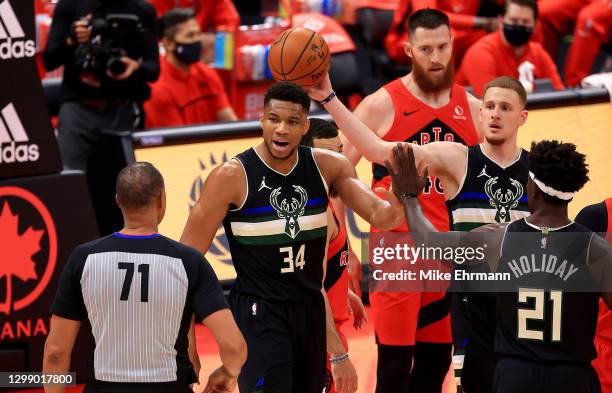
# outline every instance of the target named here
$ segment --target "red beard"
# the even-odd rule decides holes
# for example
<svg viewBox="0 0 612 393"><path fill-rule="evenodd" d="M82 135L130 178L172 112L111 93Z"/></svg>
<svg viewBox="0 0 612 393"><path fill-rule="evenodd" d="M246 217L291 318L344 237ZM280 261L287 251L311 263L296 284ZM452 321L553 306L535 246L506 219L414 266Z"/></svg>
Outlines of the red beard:
<svg viewBox="0 0 612 393"><path fill-rule="evenodd" d="M451 58L446 66L443 75L432 77L428 71L417 62L413 60L412 65L412 74L416 84L425 93L437 93L451 87L454 81L454 66Z"/></svg>

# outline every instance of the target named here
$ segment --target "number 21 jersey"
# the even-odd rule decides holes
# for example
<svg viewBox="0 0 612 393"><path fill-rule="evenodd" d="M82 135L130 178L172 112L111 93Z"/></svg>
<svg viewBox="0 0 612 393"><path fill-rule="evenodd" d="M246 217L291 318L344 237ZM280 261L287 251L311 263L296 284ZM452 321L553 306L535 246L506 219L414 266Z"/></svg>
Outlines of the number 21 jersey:
<svg viewBox="0 0 612 393"><path fill-rule="evenodd" d="M593 279L589 257L594 255L590 245L594 234L582 225L575 223L543 233L541 229L529 223L523 218L509 224L504 237L498 272L510 273L511 284L507 289L513 291L501 291L497 293L498 311L498 326L495 342L495 351L502 355L546 363L560 362L573 363L589 363L596 355L593 342L597 320L599 292L597 283Z"/></svg>

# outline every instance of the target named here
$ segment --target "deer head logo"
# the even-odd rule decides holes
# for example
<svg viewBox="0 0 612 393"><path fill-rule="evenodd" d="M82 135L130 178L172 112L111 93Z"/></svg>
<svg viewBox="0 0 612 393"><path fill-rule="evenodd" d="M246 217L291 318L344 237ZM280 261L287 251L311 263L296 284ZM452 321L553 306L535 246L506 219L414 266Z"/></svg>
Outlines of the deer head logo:
<svg viewBox="0 0 612 393"><path fill-rule="evenodd" d="M495 221L499 223L510 222L510 211L517 206L519 200L523 194L523 187L521 183L514 179L509 179L513 189L508 189L502 190L502 188L493 189L497 182L498 177L491 177L485 184L485 191L490 200L491 206L495 207L497 211L495 217Z"/></svg>
<svg viewBox="0 0 612 393"><path fill-rule="evenodd" d="M293 239L297 236L300 230L298 218L304 214L306 204L308 200L308 196L306 190L300 186L293 185L294 190L298 193L300 198L299 200L293 197L288 202L288 198L283 198L279 204L278 198L281 193L281 187L274 189L271 193L269 198L271 206L276 210L278 217L286 220L285 231L286 234Z"/></svg>

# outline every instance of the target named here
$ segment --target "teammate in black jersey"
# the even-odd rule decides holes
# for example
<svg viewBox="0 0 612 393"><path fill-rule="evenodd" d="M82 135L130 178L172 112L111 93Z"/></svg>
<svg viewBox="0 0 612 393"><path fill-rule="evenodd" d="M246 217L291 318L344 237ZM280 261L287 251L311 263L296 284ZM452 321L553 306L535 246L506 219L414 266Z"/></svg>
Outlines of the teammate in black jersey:
<svg viewBox="0 0 612 393"><path fill-rule="evenodd" d="M263 141L213 170L206 180L200 198L192 210L180 241L204 253L208 249L220 223L224 223L237 276L230 300L232 311L248 343L249 355L238 380L241 393L266 392L290 392L321 393L324 383L326 346L331 358L332 372L338 392L355 392L357 388L357 375L337 334L322 284L326 244L328 240L326 212L329 192L336 192L350 208L373 225L389 229L400 223L402 206L390 192L384 194L390 201L381 200L365 185L358 180L353 166L341 154L297 145L310 126L307 116L311 101L305 91L295 83L283 82L271 87L264 98L264 114L260 122L263 132Z"/></svg>
<svg viewBox="0 0 612 393"><path fill-rule="evenodd" d="M593 342L597 320L598 300L600 296L608 305L612 305L612 250L606 242L581 225L573 222L567 216L567 206L572 197L588 180L585 156L575 151L575 145L553 141L544 141L532 144L529 160L530 175L527 186L530 216L507 224L489 224L474 231L491 232L486 258L493 271L514 273L512 284L517 292L501 292L497 293L498 309L498 323L494 346L500 358L495 374L494 393L533 392L601 392L601 387L596 374L590 363L596 354ZM417 199L409 196L420 191L423 182L416 170L411 152L406 153L399 147L395 149L398 173L388 164L395 192L402 196L406 216L413 231L432 239L438 235L426 235L436 230L421 212ZM541 269L539 261L558 261L556 270ZM458 245L461 236L457 231L445 240ZM525 268L519 269L516 261L534 261ZM414 177L406 183L407 172L412 173ZM583 290L592 287L592 292Z"/></svg>
<svg viewBox="0 0 612 393"><path fill-rule="evenodd" d="M528 119L526 90L518 80L504 76L491 80L486 86L479 119L484 138L480 144L468 147L445 137L421 145L407 141L401 143L412 148L418 168L428 167L430 178L439 178L446 201L452 231L466 231L486 224L508 222L528 215L526 190L527 174L527 151L517 145L518 130ZM493 346L495 327L495 297L455 292L451 310L453 334L456 353L466 352L460 382L466 393L491 393L496 360ZM379 356L388 367L379 368L378 378L388 381L400 381L399 386L408 386L408 381L417 390L426 390L420 386L433 377L419 378L437 367L427 367L450 354L450 348L443 344L419 342L417 333L417 346L398 345L388 346L379 344ZM370 130L336 100L325 107L345 131L343 135L371 162L383 165L385 159L391 157L395 143L383 140ZM385 335L381 343L390 342L395 327L402 326L394 342L407 334L405 329L410 303L406 301L399 302L395 295L391 294L390 306L383 307L385 318L379 315L377 333ZM414 350L417 354L414 363L413 375L410 381L406 378L398 379L395 374L404 369L406 360ZM439 322L435 304L420 309L419 320ZM317 95L326 96L331 88L330 81L326 78L321 84L313 88ZM429 217L436 217L429 205L424 208ZM439 229L443 228L439 218L431 221ZM427 185L423 193L434 193ZM439 307L445 302L438 302Z"/></svg>
<svg viewBox="0 0 612 393"><path fill-rule="evenodd" d="M51 328L45 346L43 365L43 373L65 373L69 371L70 356L82 320L86 318L90 321L96 345L94 355L94 381L86 385L85 392L152 393L191 392L190 385L196 381L198 370L194 373L188 354L188 329L193 317L209 328L219 346L222 365L210 375L205 392L233 392L238 372L246 360L247 352L245 342L233 318L214 271L198 251L160 235L157 231L165 212L165 195L163 177L150 163L138 162L123 169L118 175L116 199L124 217L124 227L120 232L77 246L65 267L52 308ZM64 392L64 387L45 387L46 392Z"/></svg>

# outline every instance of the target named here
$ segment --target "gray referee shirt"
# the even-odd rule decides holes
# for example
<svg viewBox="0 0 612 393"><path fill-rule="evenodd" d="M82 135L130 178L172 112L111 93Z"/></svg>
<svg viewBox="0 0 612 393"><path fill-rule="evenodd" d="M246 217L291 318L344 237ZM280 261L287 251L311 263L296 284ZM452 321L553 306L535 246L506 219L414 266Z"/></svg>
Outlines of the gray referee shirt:
<svg viewBox="0 0 612 393"><path fill-rule="evenodd" d="M95 340L94 373L96 381L123 384L157 383L164 385L174 382L184 386L194 382L196 378L187 354L188 342L187 335L192 314L195 313L197 321L201 321L212 313L228 306L214 271L198 251L160 235L140 236L130 236L116 233L79 246L75 249L63 271L56 297L51 309L52 314L72 320L89 319ZM148 391L154 390L154 386L148 386ZM125 385L126 391L130 391L129 385Z"/></svg>

